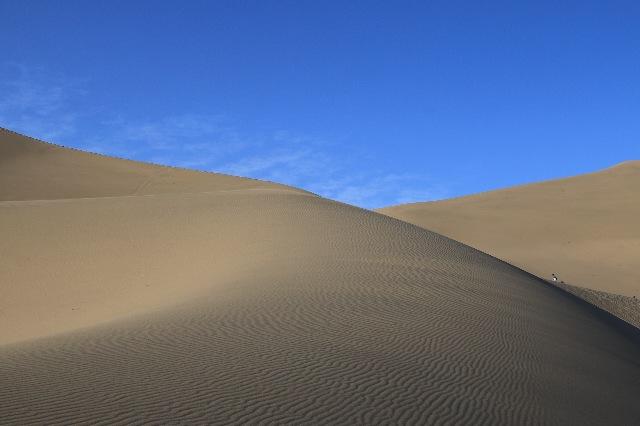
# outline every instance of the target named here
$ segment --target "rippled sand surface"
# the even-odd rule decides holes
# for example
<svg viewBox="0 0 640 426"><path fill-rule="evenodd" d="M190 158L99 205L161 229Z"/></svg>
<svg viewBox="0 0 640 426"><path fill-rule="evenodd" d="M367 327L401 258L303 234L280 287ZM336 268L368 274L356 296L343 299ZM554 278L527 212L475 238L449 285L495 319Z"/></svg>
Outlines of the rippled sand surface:
<svg viewBox="0 0 640 426"><path fill-rule="evenodd" d="M76 191L71 183L63 196L0 201L0 286L0 424L61 423L374 424L633 424L640 416L640 343L625 335L587 306L527 273L453 240L398 220L273 184L239 179L228 188L220 182L192 188L186 182L180 190L86 196L88 184L82 186L82 197L68 197ZM8 161L0 162L0 179ZM215 182L219 175L204 175Z"/></svg>

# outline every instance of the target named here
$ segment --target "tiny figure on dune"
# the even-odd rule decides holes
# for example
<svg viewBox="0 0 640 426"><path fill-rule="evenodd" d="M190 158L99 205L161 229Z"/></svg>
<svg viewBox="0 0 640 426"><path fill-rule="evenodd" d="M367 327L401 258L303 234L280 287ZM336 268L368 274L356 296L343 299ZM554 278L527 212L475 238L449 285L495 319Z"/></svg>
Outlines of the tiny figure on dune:
<svg viewBox="0 0 640 426"><path fill-rule="evenodd" d="M552 273L552 281L557 282L558 280L557 275L556 277L555 273Z"/></svg>

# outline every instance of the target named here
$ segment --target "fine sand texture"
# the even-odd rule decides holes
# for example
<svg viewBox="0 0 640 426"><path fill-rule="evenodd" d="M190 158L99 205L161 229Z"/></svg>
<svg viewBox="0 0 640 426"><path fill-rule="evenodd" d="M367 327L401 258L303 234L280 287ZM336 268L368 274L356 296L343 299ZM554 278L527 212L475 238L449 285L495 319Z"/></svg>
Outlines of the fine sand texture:
<svg viewBox="0 0 640 426"><path fill-rule="evenodd" d="M409 204L381 209L379 212L439 233L488 253L541 277L550 279L553 272L566 283L599 291L640 298L640 161L630 161L596 173L516 187L443 201Z"/></svg>
<svg viewBox="0 0 640 426"><path fill-rule="evenodd" d="M482 424L493 425L560 424L635 424L640 417L640 338L626 334L585 303L504 262L438 234L392 218L282 186L226 176L166 169L51 147L6 131L0 134L1 151L0 182L13 182L0 206L0 424ZM52 170L55 185L46 182L47 172L30 168L51 148L58 163L71 166ZM135 182L152 168L152 183L139 189ZM75 179L82 169L83 181L76 186Z"/></svg>
<svg viewBox="0 0 640 426"><path fill-rule="evenodd" d="M564 283L548 281L552 284L608 312L625 321L629 324L640 330L640 298L627 296L589 289L584 287L575 286Z"/></svg>

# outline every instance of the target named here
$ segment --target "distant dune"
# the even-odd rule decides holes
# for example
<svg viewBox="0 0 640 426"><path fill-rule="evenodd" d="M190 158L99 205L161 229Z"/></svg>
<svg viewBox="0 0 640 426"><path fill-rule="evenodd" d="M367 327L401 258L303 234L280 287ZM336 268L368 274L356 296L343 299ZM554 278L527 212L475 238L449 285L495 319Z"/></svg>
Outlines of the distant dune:
<svg viewBox="0 0 640 426"><path fill-rule="evenodd" d="M521 186L443 201L409 204L380 209L379 212L442 234L493 255L543 278L550 279L553 272L563 281L575 286L637 298L640 304L640 199L640 161L629 161L599 172L568 178Z"/></svg>
<svg viewBox="0 0 640 426"><path fill-rule="evenodd" d="M441 235L380 214L338 203L284 186L246 179L147 165L56 147L0 130L0 398L0 424L115 423L328 424L634 424L640 417L640 339L624 333L590 306L508 264Z"/></svg>
<svg viewBox="0 0 640 426"><path fill-rule="evenodd" d="M380 209L380 212L437 232L496 256L542 277L551 278L552 272L568 283L608 292L640 297L640 209L640 161L630 161L596 173L516 187L443 201L409 204Z"/></svg>

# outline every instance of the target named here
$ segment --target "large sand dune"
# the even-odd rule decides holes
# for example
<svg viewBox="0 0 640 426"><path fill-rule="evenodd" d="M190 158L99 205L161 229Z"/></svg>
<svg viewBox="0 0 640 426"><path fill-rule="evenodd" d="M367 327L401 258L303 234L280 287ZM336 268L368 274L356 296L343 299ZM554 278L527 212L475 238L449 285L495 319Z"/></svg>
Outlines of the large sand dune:
<svg viewBox="0 0 640 426"><path fill-rule="evenodd" d="M453 240L398 220L277 185L224 176L158 168L46 146L4 131L0 136L0 155L0 179L3 197L0 208L0 423L256 423L329 424L634 424L640 417L640 340L622 331L587 305L523 271ZM170 179L156 185L137 186L150 167L156 175L180 173L179 186ZM34 168L45 149L55 150L56 161L69 167L47 171Z"/></svg>
<svg viewBox="0 0 640 426"><path fill-rule="evenodd" d="M616 294L640 297L640 161L630 161L596 173L516 187L443 201L408 204L381 209L380 212L437 232L503 259L541 277L550 278L553 272L567 283Z"/></svg>
<svg viewBox="0 0 640 426"><path fill-rule="evenodd" d="M381 213L412 223L462 242L520 267L540 277L550 279L553 272L567 284L561 287L640 328L640 209L640 161L629 161L596 173L516 187L443 201L409 204L380 209Z"/></svg>

